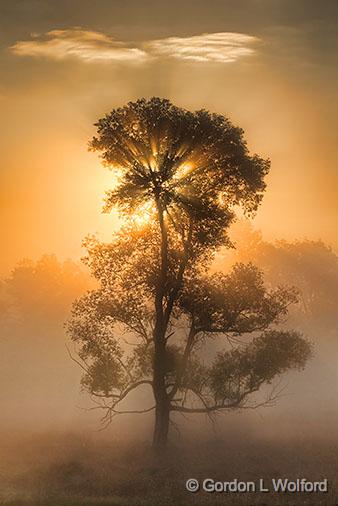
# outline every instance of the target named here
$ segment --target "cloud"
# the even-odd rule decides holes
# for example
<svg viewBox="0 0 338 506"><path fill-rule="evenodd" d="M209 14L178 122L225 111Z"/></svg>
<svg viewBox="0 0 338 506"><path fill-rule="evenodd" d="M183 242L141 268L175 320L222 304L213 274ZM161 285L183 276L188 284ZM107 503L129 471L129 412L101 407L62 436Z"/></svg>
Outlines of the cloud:
<svg viewBox="0 0 338 506"><path fill-rule="evenodd" d="M230 63L236 61L240 58L254 54L255 50L252 46L260 40L256 37L240 33L224 32L205 34L189 37L170 37L165 39L155 40L148 43L147 46L152 53L159 56L172 57L178 59L199 62L207 62Z"/></svg>
<svg viewBox="0 0 338 506"><path fill-rule="evenodd" d="M125 42L119 41L101 32L89 31L77 28L62 30L52 30L43 35L32 35L32 39L28 41L18 41L9 49L19 56L45 57L57 60L73 57L88 62L114 62L141 63L154 58L171 58L188 61L199 62L231 63L255 53L254 45L260 40L256 37L240 33L224 32L205 34L188 37L172 37L156 40L144 41L138 48Z"/></svg>
<svg viewBox="0 0 338 506"><path fill-rule="evenodd" d="M36 57L43 56L53 59L60 60L71 57L90 62L125 62L132 63L145 61L148 57L147 53L140 48L132 47L126 43L121 42L111 37L99 32L83 30L78 28L63 30L53 30L48 32L42 36L34 36L34 39L29 41L18 41L9 49L16 54L22 56L31 56Z"/></svg>

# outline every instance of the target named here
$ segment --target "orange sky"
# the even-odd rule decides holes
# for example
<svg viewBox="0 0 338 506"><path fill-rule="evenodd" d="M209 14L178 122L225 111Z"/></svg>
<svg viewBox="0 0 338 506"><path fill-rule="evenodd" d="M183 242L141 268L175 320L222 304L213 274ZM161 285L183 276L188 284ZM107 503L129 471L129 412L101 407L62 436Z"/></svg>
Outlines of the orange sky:
<svg viewBox="0 0 338 506"><path fill-rule="evenodd" d="M108 239L111 230L116 224L116 217L100 214L104 190L109 188L113 176L101 167L96 154L87 152L87 142L94 133L93 122L112 108L143 96L148 97L155 95L168 98L178 105L193 109L205 108L228 115L234 124L243 127L251 150L271 159L272 167L264 200L255 220L267 239L321 238L338 248L337 226L338 220L337 119L338 99L337 72L334 64L337 46L337 3L329 1L321 9L318 2L306 1L307 9L301 10L291 2L241 1L215 1L212 10L209 2L189 1L167 3L148 0L141 12L139 2L129 0L123 3L102 1L95 11L91 2L63 2L24 2L16 0L0 8L0 106L1 110L0 151L1 273L6 273L20 258L27 257L35 258L46 252L76 259L81 253L81 241L89 233L98 233L101 238ZM181 16L175 16L175 9L181 9Z"/></svg>

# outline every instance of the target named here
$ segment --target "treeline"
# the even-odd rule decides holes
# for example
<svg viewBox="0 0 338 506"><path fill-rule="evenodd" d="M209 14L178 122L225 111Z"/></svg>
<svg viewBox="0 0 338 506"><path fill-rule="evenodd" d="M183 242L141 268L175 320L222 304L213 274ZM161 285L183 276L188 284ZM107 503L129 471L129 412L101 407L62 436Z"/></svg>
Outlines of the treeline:
<svg viewBox="0 0 338 506"><path fill-rule="evenodd" d="M228 269L233 263L240 262L246 263L251 262L263 271L266 284L272 287L281 286L295 286L298 290L298 304L290 306L288 321L297 326L301 327L304 332L330 338L338 335L338 257L336 253L331 247L320 240L315 241L301 240L290 242L284 240L269 242L263 240L261 232L254 229L250 222L242 220L233 228L231 238L234 245L234 249L223 251L216 260L217 268Z"/></svg>
<svg viewBox="0 0 338 506"><path fill-rule="evenodd" d="M60 262L55 255L44 255L36 261L25 259L19 262L12 270L9 276L1 280L0 289L0 321L4 324L15 324L30 328L45 325L62 325L74 300L86 291L94 286L94 282L90 277L84 266L71 260Z"/></svg>
<svg viewBox="0 0 338 506"><path fill-rule="evenodd" d="M2 410L0 429L5 424L11 427L25 425L48 427L50 423L68 424L84 422L88 419L76 406L83 404L84 400L79 398L79 384L80 368L70 360L65 345L71 346L64 330L64 322L68 317L72 302L96 285L83 264L70 260L63 262L53 255L45 255L36 261L26 260L19 262L8 276L0 281L0 388L0 399ZM300 331L316 345L314 359L301 378L304 383L317 377L316 389L311 391L310 413L314 394L325 413L327 404L335 410L334 390L331 385L336 383L336 341L338 334L338 256L329 246L319 241L273 242L264 241L260 232L256 231L245 221L232 229L231 238L236 248L225 250L215 260L215 268L227 272L235 262L251 262L263 271L266 285L271 288L281 285L296 286L299 292L299 302L290 306L286 326ZM295 397L295 401L303 402L304 385Z"/></svg>
<svg viewBox="0 0 338 506"><path fill-rule="evenodd" d="M311 241L307 240L290 242L284 241L268 242L263 240L261 232L253 229L251 222L243 221L233 228L231 236L234 248L221 251L215 261L215 267L226 271L235 263L252 263L263 271L266 284L271 287L282 286L295 286L298 290L299 303L290 307L289 319L305 331L319 331L321 335L333 336L337 335L338 319L338 256L330 246L320 241ZM88 290L94 287L95 282L82 264L71 260L59 261L55 255L44 255L36 261L24 259L14 267L8 277L2 279L0 283L0 324L2 328L14 325L27 328L49 326L62 326L68 314L73 301Z"/></svg>

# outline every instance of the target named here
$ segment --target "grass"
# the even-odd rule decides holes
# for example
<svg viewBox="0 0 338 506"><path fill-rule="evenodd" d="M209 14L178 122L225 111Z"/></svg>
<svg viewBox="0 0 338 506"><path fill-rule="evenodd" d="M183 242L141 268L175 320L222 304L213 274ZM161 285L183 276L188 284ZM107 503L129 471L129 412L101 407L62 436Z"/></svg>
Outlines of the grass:
<svg viewBox="0 0 338 506"><path fill-rule="evenodd" d="M144 445L119 446L113 442L83 441L73 438L64 439L60 436L51 436L43 441L39 438L21 445L22 452L14 455L13 448L7 447L7 453L2 453L0 440L0 506L207 506L338 506L338 460L337 443L330 441L267 441L244 437L189 445L178 445L159 466ZM329 478L330 488L328 494L224 494L190 493L185 490L185 481L192 477L201 480L208 477L223 481L235 478L255 481L262 477L268 480L274 477L294 479L304 477L310 480Z"/></svg>
<svg viewBox="0 0 338 506"><path fill-rule="evenodd" d="M53 498L37 498L39 497L28 499L19 498L13 500L3 501L0 506L88 506L125 506L129 504L127 500L122 498L114 497L105 497L101 498L89 497L64 497L61 496Z"/></svg>
<svg viewBox="0 0 338 506"><path fill-rule="evenodd" d="M186 497L181 497L180 499L161 496L135 499L129 499L118 497L66 497L60 496L53 498L45 498L17 499L0 502L0 506L184 506L188 505L209 506L290 506L300 505L309 506L338 506L338 501L333 496L329 496L322 498L300 498L270 497L268 501L258 497L254 498L250 497L233 497L229 498L221 497L195 497L193 499Z"/></svg>

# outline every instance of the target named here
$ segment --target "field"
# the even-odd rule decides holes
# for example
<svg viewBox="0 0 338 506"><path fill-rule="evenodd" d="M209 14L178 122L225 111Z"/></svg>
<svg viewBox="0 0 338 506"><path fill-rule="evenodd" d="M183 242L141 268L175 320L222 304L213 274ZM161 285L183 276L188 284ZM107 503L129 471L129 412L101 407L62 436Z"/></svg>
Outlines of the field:
<svg viewBox="0 0 338 506"><path fill-rule="evenodd" d="M204 441L194 445L190 442L185 445L177 441L166 459L159 463L154 460L146 444L132 444L128 447L102 439L99 443L80 435L50 435L25 437L18 445L9 439L1 441L0 496L1 506L109 506L170 506L191 505L268 506L336 506L338 502L338 483L337 476L338 462L337 445L324 440L284 441L277 442L257 440L244 435L241 442L234 438L230 441L220 440ZM268 482L273 477L294 479L303 477L309 480L329 479L329 493L306 494L248 493L209 494L205 492L190 493L185 490L185 480L193 477L201 480L207 477L222 481L228 481L236 477L242 481L257 480L262 477Z"/></svg>

